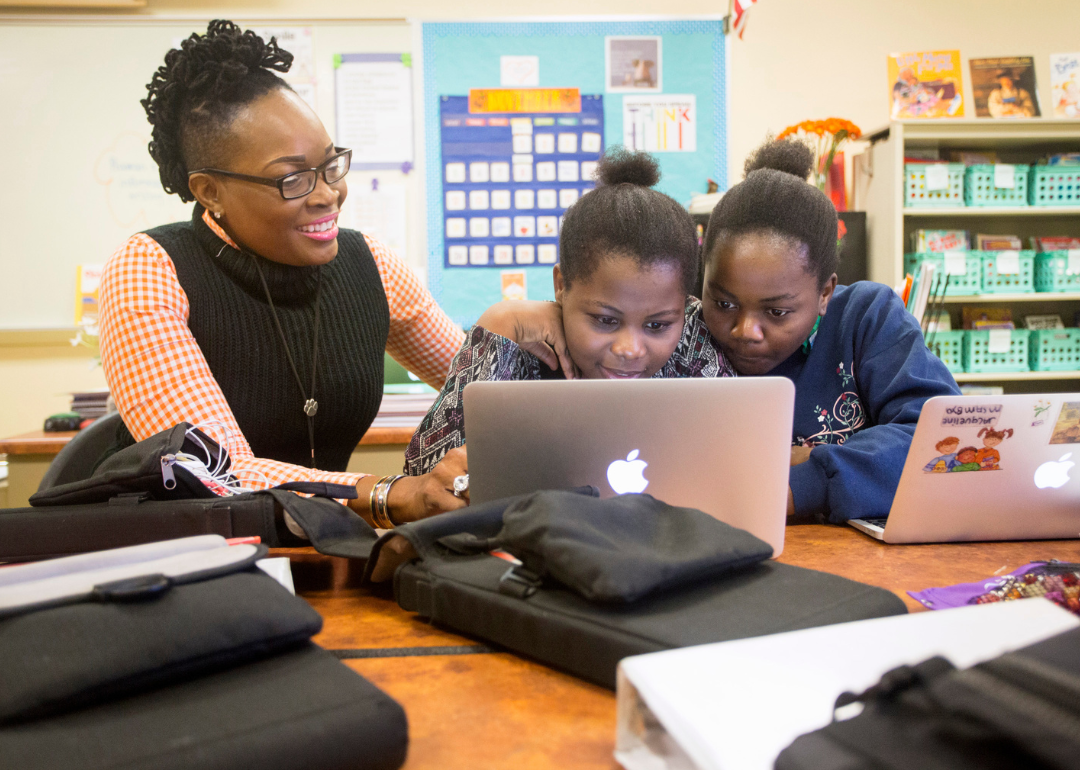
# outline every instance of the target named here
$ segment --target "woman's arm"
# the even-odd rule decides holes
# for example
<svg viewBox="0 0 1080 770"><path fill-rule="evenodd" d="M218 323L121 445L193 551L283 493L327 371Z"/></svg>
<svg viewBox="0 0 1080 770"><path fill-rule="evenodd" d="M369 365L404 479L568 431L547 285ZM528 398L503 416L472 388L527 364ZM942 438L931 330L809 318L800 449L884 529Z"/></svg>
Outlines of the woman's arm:
<svg viewBox="0 0 1080 770"><path fill-rule="evenodd" d="M388 301L390 318L387 352L396 360L430 386L440 389L443 385L451 360L464 339L463 331L446 315L409 267L390 249L375 239L364 236L377 265Z"/></svg>
<svg viewBox="0 0 1080 770"><path fill-rule="evenodd" d="M200 427L229 452L232 473L249 489L261 489L292 481L320 481L356 485L362 497L350 504L364 517L370 519L367 494L375 479L364 474L327 472L255 457L238 424L197 343L187 325L189 304L168 254L149 235L135 235L114 254L104 270L99 291L101 361L113 397L128 429L138 441L184 421ZM417 518L433 508L448 510L463 504L440 479L428 478L398 482L392 490L391 511L399 510L398 520Z"/></svg>

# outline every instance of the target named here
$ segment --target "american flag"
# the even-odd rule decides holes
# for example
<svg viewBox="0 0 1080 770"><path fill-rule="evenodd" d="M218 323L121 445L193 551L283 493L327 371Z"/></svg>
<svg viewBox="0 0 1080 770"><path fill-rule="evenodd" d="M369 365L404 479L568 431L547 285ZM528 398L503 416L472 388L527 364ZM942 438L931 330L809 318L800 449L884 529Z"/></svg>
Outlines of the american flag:
<svg viewBox="0 0 1080 770"><path fill-rule="evenodd" d="M732 12L733 16L732 29L737 32L740 39L742 39L746 28L747 12L751 6L758 0L732 0Z"/></svg>

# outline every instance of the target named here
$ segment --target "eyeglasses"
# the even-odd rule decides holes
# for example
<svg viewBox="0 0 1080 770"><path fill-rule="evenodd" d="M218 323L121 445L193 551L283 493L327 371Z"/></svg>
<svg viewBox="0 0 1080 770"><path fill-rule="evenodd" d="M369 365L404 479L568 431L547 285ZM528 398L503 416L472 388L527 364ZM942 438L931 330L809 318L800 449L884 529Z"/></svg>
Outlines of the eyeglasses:
<svg viewBox="0 0 1080 770"><path fill-rule="evenodd" d="M320 171L327 185L334 184L344 178L350 169L352 149L334 147L336 154L317 167L301 171L294 172L275 178L254 176L212 168L202 168L188 172L189 176L196 173L212 173L277 188L284 199L289 200L304 197L310 194L315 188Z"/></svg>

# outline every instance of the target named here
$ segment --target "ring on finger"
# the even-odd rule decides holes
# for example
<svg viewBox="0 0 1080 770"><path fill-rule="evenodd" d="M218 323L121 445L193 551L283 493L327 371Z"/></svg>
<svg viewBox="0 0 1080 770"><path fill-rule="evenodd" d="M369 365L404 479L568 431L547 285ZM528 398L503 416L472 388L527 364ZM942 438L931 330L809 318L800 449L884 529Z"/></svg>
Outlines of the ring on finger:
<svg viewBox="0 0 1080 770"><path fill-rule="evenodd" d="M469 486L469 475L467 474L456 476L453 480L453 492L454 496L461 498L468 492Z"/></svg>

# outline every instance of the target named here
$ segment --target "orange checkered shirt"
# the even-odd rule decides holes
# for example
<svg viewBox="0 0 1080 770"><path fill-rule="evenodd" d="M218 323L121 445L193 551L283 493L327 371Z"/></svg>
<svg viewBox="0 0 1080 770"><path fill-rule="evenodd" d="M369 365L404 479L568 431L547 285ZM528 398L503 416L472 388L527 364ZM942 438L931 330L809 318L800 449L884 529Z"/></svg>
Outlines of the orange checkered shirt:
<svg viewBox="0 0 1080 770"><path fill-rule="evenodd" d="M180 284L171 258L156 241L142 233L132 236L107 262L99 287L99 321L101 360L110 390L125 423L136 440L142 440L184 421L199 426L227 450L232 462L232 471L246 488L260 489L291 481L322 481L355 485L365 474L326 472L254 456L188 325L189 301ZM381 276L391 315L386 352L431 386L441 389L451 361L464 340L464 333L448 318L413 273L393 251L372 238L364 236ZM216 235L235 249L236 245L206 211L202 218Z"/></svg>

